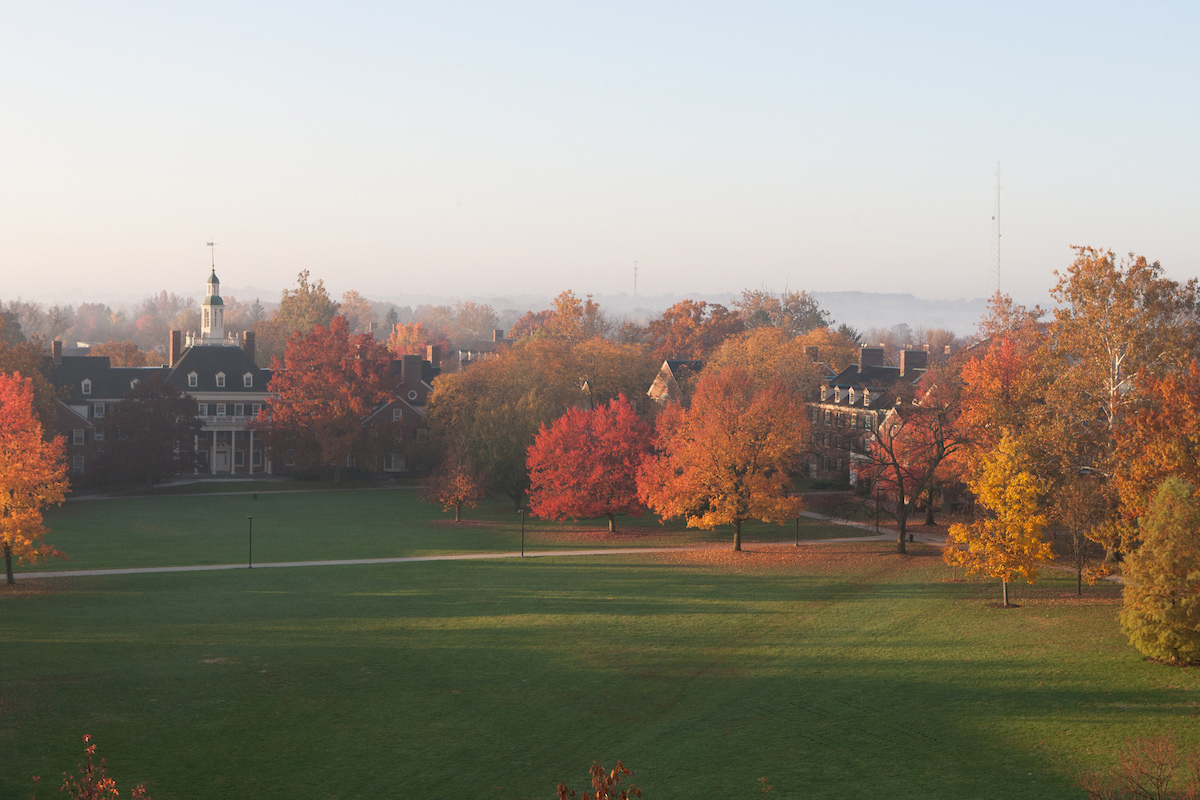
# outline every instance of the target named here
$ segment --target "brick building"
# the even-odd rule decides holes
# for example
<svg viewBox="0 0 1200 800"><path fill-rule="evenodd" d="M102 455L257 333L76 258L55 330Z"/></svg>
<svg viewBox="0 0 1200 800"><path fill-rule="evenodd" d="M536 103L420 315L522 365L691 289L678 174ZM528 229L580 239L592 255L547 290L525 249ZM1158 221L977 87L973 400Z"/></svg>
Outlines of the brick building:
<svg viewBox="0 0 1200 800"><path fill-rule="evenodd" d="M808 407L811 435L807 471L809 477L844 482L852 485L856 482L855 463L866 451L871 439L884 416L899 396L919 382L928 367L928 353L924 350L904 350L899 353L899 366L889 366L884 363L884 347L862 346L858 362L823 382Z"/></svg>

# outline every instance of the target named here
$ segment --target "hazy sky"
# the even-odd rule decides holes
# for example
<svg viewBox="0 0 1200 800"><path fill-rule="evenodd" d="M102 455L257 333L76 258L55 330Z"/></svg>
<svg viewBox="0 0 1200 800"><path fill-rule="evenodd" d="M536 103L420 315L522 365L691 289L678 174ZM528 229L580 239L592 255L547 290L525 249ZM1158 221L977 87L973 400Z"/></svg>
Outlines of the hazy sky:
<svg viewBox="0 0 1200 800"><path fill-rule="evenodd" d="M0 299L82 294L108 299L160 289L201 293L209 256L204 242L216 238L218 273L227 286L285 287L306 267L337 292L354 287L367 295L632 292L634 261L640 264L639 293L736 291L744 287L903 291L937 299L986 295L997 160L1002 163L1002 288L1023 299L1043 301L1054 271L1071 263L1070 244L1091 244L1159 259L1176 279L1200 273L1200 3L987 3L456 3L360 4L3 3L0 15Z"/></svg>

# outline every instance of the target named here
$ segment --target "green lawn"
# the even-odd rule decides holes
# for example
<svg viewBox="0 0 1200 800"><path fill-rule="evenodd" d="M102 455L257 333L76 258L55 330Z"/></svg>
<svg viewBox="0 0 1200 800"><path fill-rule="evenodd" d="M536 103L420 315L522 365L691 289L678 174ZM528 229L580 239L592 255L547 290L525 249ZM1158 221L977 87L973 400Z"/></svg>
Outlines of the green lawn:
<svg viewBox="0 0 1200 800"><path fill-rule="evenodd" d="M996 586L952 582L934 549L918 545L909 557L896 556L888 543L866 542L734 553L448 562L77 578L27 582L0 594L0 797L28 798L34 773L56 778L80 759L79 735L91 732L120 783L146 781L154 798L552 798L559 779L581 788L592 760L627 762L648 798L752 798L761 776L774 785L770 798L1072 798L1076 771L1105 763L1126 738L1169 729L1188 744L1200 743L1200 673L1144 663L1120 636L1115 619L1119 586L1094 587L1088 602L1075 602L1069 574L1013 591L1019 610L989 608Z"/></svg>
<svg viewBox="0 0 1200 800"><path fill-rule="evenodd" d="M457 525L440 508L420 501L412 489L366 489L358 491L248 494L179 496L72 501L47 513L48 542L69 555L71 560L21 567L24 571L243 563L248 557L249 516L253 515L253 546L255 562L401 557L442 553L517 550L521 543L521 523L510 502L491 501L464 512L465 522ZM619 536L606 536L607 520L557 524L531 519L526 520L526 549L545 549L675 545L693 543L732 543L730 530L690 531L677 522L663 527L652 516L618 519ZM801 522L802 539L868 535L867 531L843 528L806 519ZM745 524L743 537L750 541L795 538L794 525L781 525Z"/></svg>

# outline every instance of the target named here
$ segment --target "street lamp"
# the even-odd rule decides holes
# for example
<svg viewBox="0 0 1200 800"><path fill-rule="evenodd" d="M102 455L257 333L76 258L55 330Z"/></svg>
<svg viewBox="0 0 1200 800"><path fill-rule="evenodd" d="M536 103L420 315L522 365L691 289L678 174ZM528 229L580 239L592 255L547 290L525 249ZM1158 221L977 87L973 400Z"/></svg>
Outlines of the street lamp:
<svg viewBox="0 0 1200 800"><path fill-rule="evenodd" d="M525 516L526 510L523 506L519 511L521 518L521 557L524 558L525 530Z"/></svg>
<svg viewBox="0 0 1200 800"><path fill-rule="evenodd" d="M249 538L248 561L248 569L252 569L252 544L253 516L247 516L249 524Z"/></svg>

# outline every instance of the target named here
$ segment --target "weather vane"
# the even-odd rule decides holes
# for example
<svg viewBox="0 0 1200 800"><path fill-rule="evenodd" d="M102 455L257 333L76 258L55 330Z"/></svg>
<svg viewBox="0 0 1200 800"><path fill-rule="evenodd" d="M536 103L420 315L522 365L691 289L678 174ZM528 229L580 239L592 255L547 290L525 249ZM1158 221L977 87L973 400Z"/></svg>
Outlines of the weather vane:
<svg viewBox="0 0 1200 800"><path fill-rule="evenodd" d="M210 265L215 272L215 246L216 246L214 241L211 241L206 244L210 249Z"/></svg>

